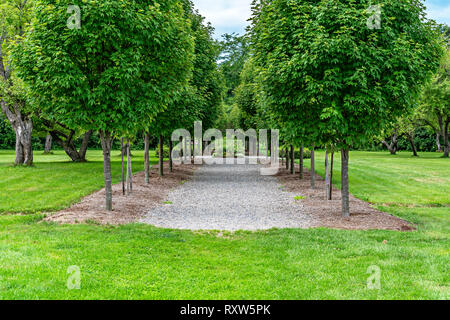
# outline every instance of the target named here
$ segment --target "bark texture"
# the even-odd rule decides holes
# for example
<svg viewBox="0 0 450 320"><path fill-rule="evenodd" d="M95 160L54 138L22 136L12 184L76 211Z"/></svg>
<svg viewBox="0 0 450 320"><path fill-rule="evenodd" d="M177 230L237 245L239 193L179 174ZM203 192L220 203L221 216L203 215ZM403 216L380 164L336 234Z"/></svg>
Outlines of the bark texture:
<svg viewBox="0 0 450 320"><path fill-rule="evenodd" d="M341 150L341 163L342 167L341 171L342 195L342 213L343 217L349 217L350 215L349 200L349 176L348 172L349 156L349 148L345 148Z"/></svg>
<svg viewBox="0 0 450 320"><path fill-rule="evenodd" d="M391 154L392 155L396 155L398 148L398 138L399 136L397 130L396 130L390 138L390 143L384 140L382 141L383 145L385 145Z"/></svg>
<svg viewBox="0 0 450 320"><path fill-rule="evenodd" d="M299 174L300 179L303 179L304 177L304 148L305 147L301 146L300 151L300 157L299 161L300 165Z"/></svg>
<svg viewBox="0 0 450 320"><path fill-rule="evenodd" d="M100 131L100 137L103 151L104 161L104 170L105 192L106 196L105 199L106 211L112 211L112 188L111 167L111 163L110 159L111 155L112 141L111 134L108 132Z"/></svg>
<svg viewBox="0 0 450 320"><path fill-rule="evenodd" d="M315 187L315 153L315 146L312 146L311 153L311 188L314 189Z"/></svg>
<svg viewBox="0 0 450 320"><path fill-rule="evenodd" d="M295 149L293 145L291 145L290 159L291 163L291 174L295 175Z"/></svg>
<svg viewBox="0 0 450 320"><path fill-rule="evenodd" d="M50 154L52 149L52 137L49 133L46 137L46 140L44 150L44 154Z"/></svg>
<svg viewBox="0 0 450 320"><path fill-rule="evenodd" d="M159 137L159 175L162 176L164 175L163 161L164 157L163 152L163 137L161 134Z"/></svg>
<svg viewBox="0 0 450 320"><path fill-rule="evenodd" d="M150 145L149 147L150 142L149 139L150 141L149 133L145 133L144 144L144 157L145 175L145 184L149 184L150 178L150 166L149 155L149 151Z"/></svg>

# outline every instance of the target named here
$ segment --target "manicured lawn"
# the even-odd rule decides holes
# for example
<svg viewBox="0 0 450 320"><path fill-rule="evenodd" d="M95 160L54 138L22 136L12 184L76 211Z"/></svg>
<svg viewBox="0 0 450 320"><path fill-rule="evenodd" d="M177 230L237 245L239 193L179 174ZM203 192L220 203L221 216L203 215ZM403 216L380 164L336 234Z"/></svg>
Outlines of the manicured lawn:
<svg viewBox="0 0 450 320"><path fill-rule="evenodd" d="M13 167L14 157L14 151L0 151L0 213L31 213L58 210L77 202L83 197L95 191L100 189L104 186L103 167L103 156L101 151L89 151L87 155L88 163L72 163L63 151L56 151L54 155L43 155L39 152L35 152L35 164L33 168L19 167ZM113 151L111 157L113 184L121 181L121 162L120 151ZM133 151L132 165L135 172L143 170L144 153L139 151ZM150 155L152 164L157 163L154 151Z"/></svg>
<svg viewBox="0 0 450 320"><path fill-rule="evenodd" d="M387 231L347 231L323 229L305 230L275 230L264 232L239 232L234 234L200 233L159 229L143 225L131 225L118 227L90 225L64 226L39 222L42 214L0 216L0 299L83 299L302 299L450 299L450 279L449 274L450 256L449 161L432 154L425 154L419 159L414 159L405 154L395 157L382 153L353 152L351 156L351 189L354 194L371 201L389 212L410 220L418 225L418 231L406 233ZM55 190L52 196L64 196L72 190L63 185L68 181L88 192L102 186L101 162L76 165L65 163L63 157L57 156L59 163L51 163L52 159L37 157L36 169L10 168L11 154L0 153L1 207L5 197L14 191L19 194L14 201L19 207L21 190L25 190L24 183L39 186L38 171L43 169L45 186ZM68 290L66 284L68 278L67 269L74 264L81 269L81 290ZM381 290L367 289L367 268L377 265L381 270ZM81 194L61 200L48 197L46 192L41 191L40 196L51 200L48 206L54 209L76 200ZM30 211L45 207L45 201L29 207ZM136 152L135 168L139 170L141 153ZM116 180L119 176L120 167L118 163L113 166ZM100 153L93 152L89 159L100 159ZM22 198L34 201L27 193ZM3 182L5 178L10 179L8 184Z"/></svg>

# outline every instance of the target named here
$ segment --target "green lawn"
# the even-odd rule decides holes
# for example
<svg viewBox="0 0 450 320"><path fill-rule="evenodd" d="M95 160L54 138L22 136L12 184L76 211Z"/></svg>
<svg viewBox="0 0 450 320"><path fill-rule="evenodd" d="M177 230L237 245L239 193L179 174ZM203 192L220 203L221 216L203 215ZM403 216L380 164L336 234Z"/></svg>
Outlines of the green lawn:
<svg viewBox="0 0 450 320"><path fill-rule="evenodd" d="M385 210L416 223L418 232L401 233L390 231L346 231L325 229L303 230L276 230L255 233L243 232L221 236L217 233L197 233L160 229L143 225L130 225L118 227L90 225L64 226L40 222L42 214L0 216L0 299L116 299L342 299L450 299L449 256L450 252L449 161L433 154L422 154L420 159L412 159L408 153L393 157L385 153L371 153L353 152L351 156L351 189L354 194L375 203ZM76 165L65 163L66 159L60 155L49 157L37 156L35 169L11 168L12 154L3 151L0 155L0 205L3 211L37 211L47 208L54 209L68 204L102 185L101 157L99 152L90 153L88 158L96 162ZM72 264L81 268L81 290L68 290L66 284L68 277L67 270ZM367 268L375 265L381 269L381 290L367 289ZM27 190L38 186L39 170L44 174L42 190ZM135 152L136 169L142 168L141 159L142 153ZM118 161L113 166L116 182L120 168ZM319 151L318 170L323 162ZM4 205L5 195L10 199L10 204ZM69 180L72 187L64 186ZM23 203L21 199L34 203Z"/></svg>

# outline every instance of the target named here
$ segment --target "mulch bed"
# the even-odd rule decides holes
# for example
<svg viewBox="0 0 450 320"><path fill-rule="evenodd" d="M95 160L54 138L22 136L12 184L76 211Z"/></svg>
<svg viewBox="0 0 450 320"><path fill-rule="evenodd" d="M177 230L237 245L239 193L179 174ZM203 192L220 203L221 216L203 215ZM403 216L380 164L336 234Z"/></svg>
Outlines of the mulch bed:
<svg viewBox="0 0 450 320"><path fill-rule="evenodd" d="M105 190L103 189L86 197L76 204L67 209L47 217L44 221L61 223L66 224L73 224L91 222L102 224L120 225L137 222L151 209L161 204L166 198L170 191L191 178L195 170L195 165L190 165L174 166L174 172L170 174L167 162L164 165L165 174L162 178L158 175L159 165L153 166L150 173L150 184L146 185L145 180L144 171L133 176L133 192L128 196L124 196L122 192L122 183L113 185L113 211L109 212L105 210Z"/></svg>
<svg viewBox="0 0 450 320"><path fill-rule="evenodd" d="M368 203L350 195L350 207L351 217L347 218L342 217L341 210L341 194L340 190L333 188L332 200L327 202L325 191L325 181L318 175L316 175L316 185L315 189L311 189L310 182L311 177L309 172L305 169L304 179L299 180L299 166L295 166L297 174L293 175L283 167L277 175L280 182L287 191L293 192L306 198L298 202L304 206L304 210L313 217L314 222L314 227L323 227L350 230L369 230L373 229L382 230L410 231L415 230L414 226L406 221L375 209Z"/></svg>

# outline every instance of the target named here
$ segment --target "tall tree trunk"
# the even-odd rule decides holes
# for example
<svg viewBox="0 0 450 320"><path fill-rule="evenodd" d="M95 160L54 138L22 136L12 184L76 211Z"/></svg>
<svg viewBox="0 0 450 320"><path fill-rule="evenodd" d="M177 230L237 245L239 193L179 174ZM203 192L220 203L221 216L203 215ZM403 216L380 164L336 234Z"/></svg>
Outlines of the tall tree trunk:
<svg viewBox="0 0 450 320"><path fill-rule="evenodd" d="M164 175L164 169L163 167L164 163L163 146L163 137L161 134L159 137L159 175L162 176Z"/></svg>
<svg viewBox="0 0 450 320"><path fill-rule="evenodd" d="M311 188L314 189L315 187L315 147L313 144L311 151Z"/></svg>
<svg viewBox="0 0 450 320"><path fill-rule="evenodd" d="M437 152L442 152L443 150L442 151L442 146L440 140L441 135L440 133L436 133L436 138Z"/></svg>
<svg viewBox="0 0 450 320"><path fill-rule="evenodd" d="M291 174L295 175L295 149L293 145L291 145L291 153L290 151L291 158L290 156L291 164Z"/></svg>
<svg viewBox="0 0 450 320"><path fill-rule="evenodd" d="M300 170L299 175L300 179L303 179L304 177L304 149L303 144L300 149L300 157L299 162Z"/></svg>
<svg viewBox="0 0 450 320"><path fill-rule="evenodd" d="M341 150L341 163L342 167L341 172L341 179L342 187L341 191L342 195L342 214L345 218L350 216L349 200L349 175L348 171L349 167L348 168L349 162L349 148L347 147Z"/></svg>
<svg viewBox="0 0 450 320"><path fill-rule="evenodd" d="M332 200L333 182L333 177L334 159L334 151L331 152L330 169L329 186L327 199L330 200Z"/></svg>
<svg viewBox="0 0 450 320"><path fill-rule="evenodd" d="M144 143L144 158L145 176L145 183L149 185L150 170L149 151L150 145L149 147L150 140L149 142L150 138L149 133L146 132L145 134Z"/></svg>
<svg viewBox="0 0 450 320"><path fill-rule="evenodd" d="M112 189L111 166L111 162L110 160L112 143L111 133L107 132L100 131L100 135L103 152L104 160L104 175L105 187L106 199L105 197L106 203L106 211L112 211Z"/></svg>
<svg viewBox="0 0 450 320"><path fill-rule="evenodd" d="M325 150L325 193L326 197L325 197L328 201L329 185L330 182L329 178L330 174L329 173L329 157L327 147Z"/></svg>
<svg viewBox="0 0 450 320"><path fill-rule="evenodd" d="M46 140L44 150L44 154L50 154L52 149L52 137L49 133L46 137Z"/></svg>
<svg viewBox="0 0 450 320"><path fill-rule="evenodd" d="M286 170L289 170L290 166L290 160L288 148L285 148L286 162Z"/></svg>
<svg viewBox="0 0 450 320"><path fill-rule="evenodd" d="M127 194L126 193L125 180L125 176L124 159L124 155L125 151L124 146L124 138L122 137L120 141L121 141L121 165L122 173L122 187L123 195Z"/></svg>
<svg viewBox="0 0 450 320"><path fill-rule="evenodd" d="M128 138L127 141L127 147L126 145L127 153L127 174L126 176L127 184L126 188L127 194L128 195L132 193L132 168L131 159L130 142Z"/></svg>
<svg viewBox="0 0 450 320"><path fill-rule="evenodd" d="M169 139L169 170L172 174L173 170L173 162L172 155L173 147L173 143L171 139Z"/></svg>

